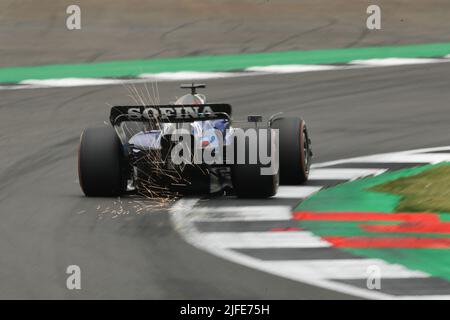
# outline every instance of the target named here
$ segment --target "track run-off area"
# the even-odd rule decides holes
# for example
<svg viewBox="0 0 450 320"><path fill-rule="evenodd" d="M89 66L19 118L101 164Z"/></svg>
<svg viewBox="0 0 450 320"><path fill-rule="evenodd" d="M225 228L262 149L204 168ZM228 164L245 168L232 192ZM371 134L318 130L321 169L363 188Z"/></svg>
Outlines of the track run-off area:
<svg viewBox="0 0 450 320"><path fill-rule="evenodd" d="M84 198L77 182L76 150L79 136L84 127L100 125L107 119L110 105L133 103L129 96L130 86L146 93L145 84L92 86L1 91L0 147L4 150L0 168L1 207L0 240L0 298L154 298L195 299L210 298L251 299L256 298L317 299L435 297L448 298L449 290L448 282L420 270L415 270L379 259L362 257L337 249L309 230L299 230L290 213L300 200L325 186L414 164L423 164L450 160L449 153L423 150L403 153L399 151L448 145L448 112L450 63L428 63L377 68L351 68L304 73L266 74L255 77L211 79L205 92L209 102L224 102L232 104L235 119L244 119L247 114L261 114L267 117L276 112L283 112L288 116L300 116L306 120L311 134L316 164L311 171L311 181L303 187L282 187L278 196L273 199L253 201L223 198L195 200L187 198L173 204L134 198L110 199ZM363 288L366 267L378 264L385 275L380 292ZM66 289L66 267L74 264L80 266L82 274L82 290L72 291ZM173 101L180 94L177 82L159 82L157 93L161 102Z"/></svg>

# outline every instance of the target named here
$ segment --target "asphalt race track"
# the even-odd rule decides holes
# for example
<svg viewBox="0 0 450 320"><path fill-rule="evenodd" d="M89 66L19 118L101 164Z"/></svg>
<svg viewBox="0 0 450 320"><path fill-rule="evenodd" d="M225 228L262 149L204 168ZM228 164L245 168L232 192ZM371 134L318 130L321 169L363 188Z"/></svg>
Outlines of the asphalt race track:
<svg viewBox="0 0 450 320"><path fill-rule="evenodd" d="M59 88L2 91L0 97L0 146L3 154L0 160L0 298L158 298L190 299L222 298L237 299L267 298L286 299L313 298L350 298L345 295L280 278L231 263L198 250L184 242L171 225L167 208L171 205L133 199L122 199L122 205L115 199L91 199L83 197L77 181L77 146L79 134L84 127L100 125L108 118L109 104L132 104L126 88L119 86ZM209 81L207 91L210 102L229 102L234 106L234 119L244 118L248 114L260 113L266 116L279 111L306 118L312 135L316 163L342 158L408 149L448 145L450 63L415 66L316 72L297 74L247 77ZM66 287L66 267L72 264L80 265L82 272L82 290L69 291ZM167 102L182 94L177 83L159 83L159 93L162 102ZM123 206L130 214L115 214ZM217 200L209 200L213 206Z"/></svg>
<svg viewBox="0 0 450 320"><path fill-rule="evenodd" d="M82 8L82 30L73 32L66 30L66 9L69 4L63 1L48 0L32 1L1 0L0 5L0 40L2 52L0 66L15 66L134 59L140 59L221 54L301 50L427 43L448 41L448 30L450 26L450 2L443 0L378 0L377 4L383 8L383 23L382 32L368 32L365 23L366 8L373 2L367 0L326 1L306 0L283 0L273 1L251 0L221 0L200 2L193 0L133 0L112 2L108 0L78 0L77 4Z"/></svg>

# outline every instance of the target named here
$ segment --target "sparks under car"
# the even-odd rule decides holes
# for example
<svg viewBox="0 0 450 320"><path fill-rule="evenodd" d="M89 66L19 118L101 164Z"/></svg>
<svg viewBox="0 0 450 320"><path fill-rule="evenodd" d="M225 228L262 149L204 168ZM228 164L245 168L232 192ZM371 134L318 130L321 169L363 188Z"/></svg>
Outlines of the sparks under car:
<svg viewBox="0 0 450 320"><path fill-rule="evenodd" d="M256 198L267 198L275 195L279 184L303 184L308 178L312 156L311 143L305 122L298 117L284 117L280 114L275 114L264 122L261 116L249 115L245 122L232 121L232 107L228 104L208 104L205 96L196 92L198 88L205 88L203 84L181 85L191 91L170 105L128 106L113 106L110 115L111 126L85 129L81 135L78 154L78 168L80 185L85 196L120 196L128 192L157 197L184 194L233 194L239 197ZM269 163L251 154L263 150L269 157ZM206 155L217 161L206 161ZM182 161L175 157L181 154Z"/></svg>

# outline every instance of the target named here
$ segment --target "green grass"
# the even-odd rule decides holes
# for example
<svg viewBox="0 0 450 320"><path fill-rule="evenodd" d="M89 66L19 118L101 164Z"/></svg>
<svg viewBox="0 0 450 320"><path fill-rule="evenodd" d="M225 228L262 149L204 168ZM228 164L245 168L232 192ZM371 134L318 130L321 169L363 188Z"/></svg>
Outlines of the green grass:
<svg viewBox="0 0 450 320"><path fill-rule="evenodd" d="M371 191L387 193L402 196L396 207L396 212L450 212L450 163L445 164L425 171L416 175L401 178L375 186L369 189Z"/></svg>

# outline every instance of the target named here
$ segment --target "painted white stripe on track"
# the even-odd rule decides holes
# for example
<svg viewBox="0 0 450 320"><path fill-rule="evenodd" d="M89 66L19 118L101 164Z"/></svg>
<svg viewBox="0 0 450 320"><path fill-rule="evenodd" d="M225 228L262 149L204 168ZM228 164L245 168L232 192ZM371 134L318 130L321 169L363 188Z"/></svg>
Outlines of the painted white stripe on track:
<svg viewBox="0 0 450 320"><path fill-rule="evenodd" d="M41 87L69 87L86 86L109 85L114 85L121 84L125 82L125 80L119 79L113 79L91 78L62 78L60 79L48 79L42 80L34 79L21 81L20 84L29 85L33 85Z"/></svg>
<svg viewBox="0 0 450 320"><path fill-rule="evenodd" d="M330 247L331 245L319 237L308 231L270 231L266 232L215 232L201 233L198 235L205 245L214 247L227 248L311 248Z"/></svg>
<svg viewBox="0 0 450 320"><path fill-rule="evenodd" d="M382 163L396 162L400 163L404 162L409 163L413 163L418 161L420 163L436 163L443 159L438 157L444 155L444 158L447 158L446 153L437 154L437 159L435 154L431 154L428 152L443 151L449 151L448 154L450 154L450 146L440 147L426 148L402 151L398 152L392 152L373 155L349 158L344 159L325 162L322 163L312 164L311 168L324 168L339 164L357 162L371 162L380 163L380 167L383 167ZM416 157L412 157L413 154Z"/></svg>
<svg viewBox="0 0 450 320"><path fill-rule="evenodd" d="M188 243L211 254L233 262L244 265L248 267L273 274L293 280L349 294L356 296L372 299L385 299L392 298L392 296L378 292L362 289L346 284L329 281L325 279L311 278L297 274L282 274L272 268L267 264L263 264L261 260L256 259L236 251L210 246L205 243L201 233L197 232L192 223L192 217L193 207L199 199L181 199L171 207L171 220L174 226Z"/></svg>
<svg viewBox="0 0 450 320"><path fill-rule="evenodd" d="M396 66L407 65L424 64L437 63L448 62L448 60L442 59L418 58L386 58L382 59L376 59L358 60L354 60L348 63L354 65L358 65L378 67Z"/></svg>
<svg viewBox="0 0 450 320"><path fill-rule="evenodd" d="M261 66L257 66L246 68L245 71L259 72L274 73L297 73L317 71L336 70L344 69L345 66L321 65L311 65L303 64L305 65L297 64L293 65L279 65Z"/></svg>
<svg viewBox="0 0 450 320"><path fill-rule="evenodd" d="M296 199L305 198L318 191L323 188L320 186L279 186L277 194L273 197L276 198L291 198Z"/></svg>
<svg viewBox="0 0 450 320"><path fill-rule="evenodd" d="M422 163L426 164L429 163L433 164L445 161L450 161L450 153L420 154L397 153L395 154L389 154L382 156L377 155L364 157L359 159L358 162L377 163L384 163L388 162L399 163Z"/></svg>
<svg viewBox="0 0 450 320"><path fill-rule="evenodd" d="M168 72L152 74L150 73L146 73L139 75L139 78L152 79L152 80L163 81L201 80L214 79L224 78L235 77L240 75L240 73L224 72L206 72L184 71L178 72Z"/></svg>
<svg viewBox="0 0 450 320"><path fill-rule="evenodd" d="M312 169L309 176L309 180L350 180L367 176L380 174L386 171L386 169L366 169L344 168L327 168L325 169Z"/></svg>
<svg viewBox="0 0 450 320"><path fill-rule="evenodd" d="M289 273L277 269L271 265L272 262L263 261L235 251L219 247L210 246L196 229L192 224L192 217L193 207L199 199L180 199L171 209L171 220L175 227L181 234L188 243L211 254L248 267L280 276L294 281L298 281L315 286L321 287L352 295L370 299L406 299L410 298L417 299L431 299L435 298L442 299L450 299L449 295L437 296L395 296L388 294L382 293L376 290L369 290L344 283L340 283L316 276L310 277L299 272ZM328 264L334 264L336 260L331 260Z"/></svg>
<svg viewBox="0 0 450 320"><path fill-rule="evenodd" d="M292 218L290 206L237 206L233 207L195 207L192 211L196 216L192 218L196 221L258 221L289 220Z"/></svg>
<svg viewBox="0 0 450 320"><path fill-rule="evenodd" d="M284 274L290 276L294 276L298 275L304 277L323 279L368 279L368 268L374 266L378 267L380 271L381 279L394 278L417 278L430 277L425 272L410 270L399 264L391 264L379 259L328 259L326 260L310 260L288 261L276 261L264 262L268 269L272 269L278 273Z"/></svg>

